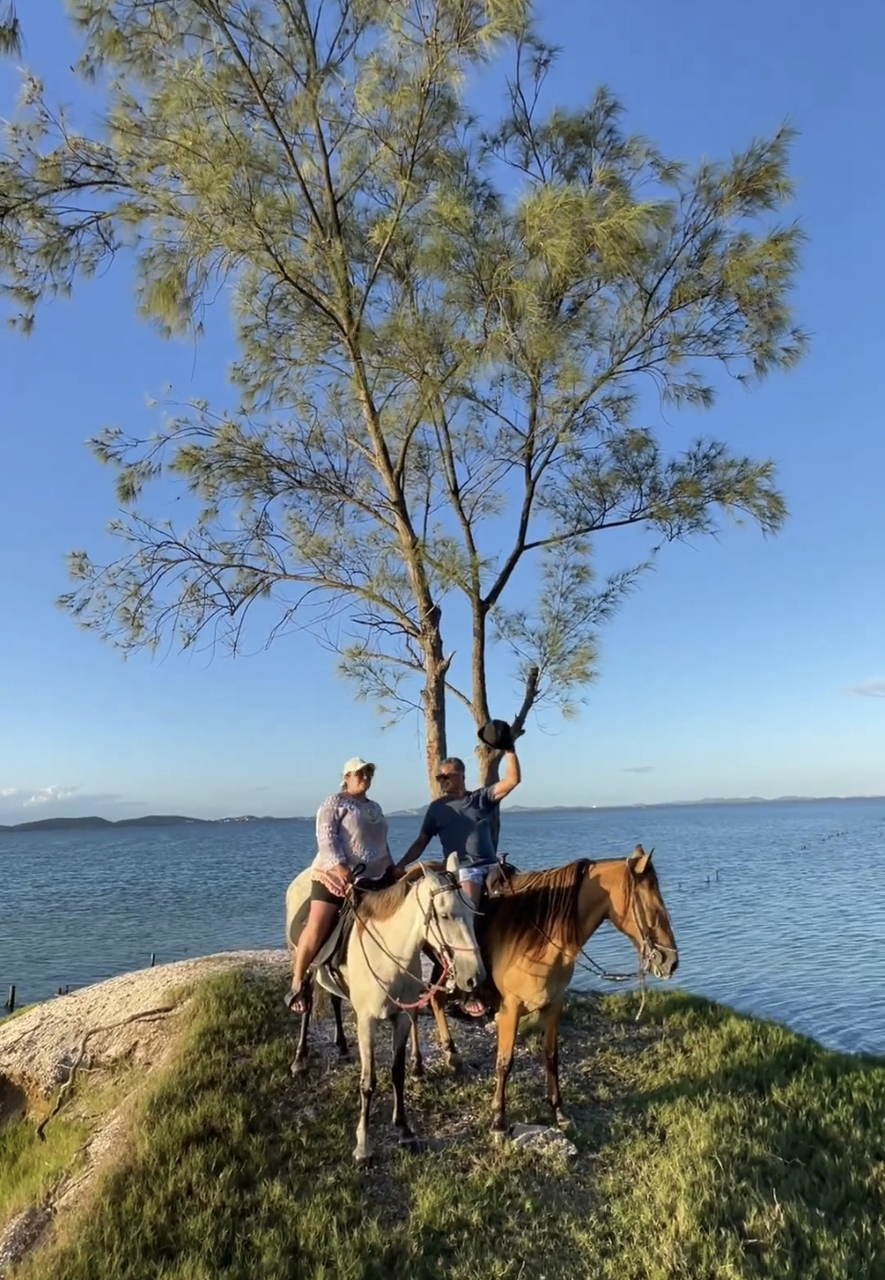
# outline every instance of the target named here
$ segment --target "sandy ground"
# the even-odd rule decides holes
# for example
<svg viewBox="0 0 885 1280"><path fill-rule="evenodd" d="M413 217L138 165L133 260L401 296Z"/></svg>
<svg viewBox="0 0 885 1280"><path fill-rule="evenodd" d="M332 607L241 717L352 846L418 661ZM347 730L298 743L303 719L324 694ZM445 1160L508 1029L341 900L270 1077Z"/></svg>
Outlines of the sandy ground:
<svg viewBox="0 0 885 1280"><path fill-rule="evenodd" d="M174 992L191 982L227 968L239 967L263 974L283 976L289 965L285 949L222 953L139 970L49 1000L0 1025L0 1075L12 1080L33 1104L49 1095L65 1079L87 1033L84 1065L109 1066L126 1057L138 1065L151 1066L156 1049L166 1043L169 1032L149 1019L152 1012L169 1009Z"/></svg>
<svg viewBox="0 0 885 1280"><path fill-rule="evenodd" d="M0 1123L26 1111L36 1118L49 1115L51 1097L58 1097L75 1068L88 1071L126 1062L146 1074L164 1063L175 1044L175 1025L187 1002L175 1001L176 993L194 981L233 967L283 980L289 968L288 954L283 950L223 953L135 971L42 1003L0 1024ZM104 1118L80 1154L76 1173L63 1177L41 1204L33 1204L6 1223L0 1222L0 1280L5 1277L10 1265L21 1260L39 1241L56 1215L74 1206L84 1196L97 1170L120 1150L126 1138L131 1102L130 1096Z"/></svg>
<svg viewBox="0 0 885 1280"><path fill-rule="evenodd" d="M196 981L226 969L239 968L255 975L279 979L282 991L290 971L288 953L284 950L226 952L132 972L39 1004L0 1025L0 1123L26 1112L36 1123L52 1114L75 1071L105 1070L119 1064L135 1067L145 1079L163 1065L175 1049L181 1012L188 1006L180 992ZM124 1151L139 1090L135 1089L97 1123L75 1162L75 1170L64 1175L39 1204L33 1204L5 1223L0 1220L0 1280L8 1276L8 1269L38 1245L57 1216L80 1205L100 1168ZM492 1076L495 1050L494 1028L490 1023L458 1021L452 1028L468 1069ZM340 1069L329 1010L312 1034L311 1061L330 1070ZM443 1056L429 1016L422 1022L422 1049L428 1068ZM516 1126L512 1136L534 1143L539 1126ZM382 1036L378 1048L379 1067L389 1059L388 1037ZM347 1009L352 1058L357 1059L354 1029ZM442 1146L460 1137L460 1132L441 1137ZM293 1019L293 1054L298 1020ZM521 1057L526 1050L519 1044L516 1056ZM72 1112L76 1112L76 1095L72 1095Z"/></svg>

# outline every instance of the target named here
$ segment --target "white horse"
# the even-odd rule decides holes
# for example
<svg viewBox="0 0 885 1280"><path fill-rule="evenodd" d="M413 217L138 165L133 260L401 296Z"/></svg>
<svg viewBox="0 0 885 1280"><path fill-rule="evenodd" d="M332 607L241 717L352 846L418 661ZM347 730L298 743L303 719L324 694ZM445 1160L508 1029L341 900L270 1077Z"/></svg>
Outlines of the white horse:
<svg viewBox="0 0 885 1280"><path fill-rule="evenodd" d="M476 989L486 977L474 930L474 913L458 889L456 855L450 855L444 872L421 866L411 869L409 875L389 888L361 895L355 905L356 920L347 943L346 957L336 968L342 981L325 965L316 970L315 981L336 1000L349 999L356 1016L361 1065L360 1091L361 1105L354 1159L362 1163L371 1157L367 1133L371 1101L376 1086L375 1057L375 1031L382 1021L390 1022L393 1032L392 1080L394 1097L393 1121L403 1144L415 1146L416 1140L406 1118L404 1102L405 1060L412 1016L410 1012L426 990L421 975L421 949L428 944L448 971L448 986L465 993ZM311 874L310 867L290 883L286 896L286 939L293 961L310 896ZM305 1067L310 1005L308 1001L293 1071L298 1074Z"/></svg>

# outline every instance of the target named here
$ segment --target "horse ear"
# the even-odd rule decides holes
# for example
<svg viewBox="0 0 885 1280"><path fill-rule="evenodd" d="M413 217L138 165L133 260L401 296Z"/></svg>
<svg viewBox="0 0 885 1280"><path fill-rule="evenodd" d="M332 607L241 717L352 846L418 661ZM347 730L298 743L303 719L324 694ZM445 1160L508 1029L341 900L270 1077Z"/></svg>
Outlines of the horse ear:
<svg viewBox="0 0 885 1280"><path fill-rule="evenodd" d="M458 870L458 854L453 852L447 857L445 865L446 871L449 875L457 876Z"/></svg>
<svg viewBox="0 0 885 1280"><path fill-rule="evenodd" d="M637 844L632 855L627 860L632 872L638 876L642 875L645 871L650 861L653 851L646 853L641 844Z"/></svg>

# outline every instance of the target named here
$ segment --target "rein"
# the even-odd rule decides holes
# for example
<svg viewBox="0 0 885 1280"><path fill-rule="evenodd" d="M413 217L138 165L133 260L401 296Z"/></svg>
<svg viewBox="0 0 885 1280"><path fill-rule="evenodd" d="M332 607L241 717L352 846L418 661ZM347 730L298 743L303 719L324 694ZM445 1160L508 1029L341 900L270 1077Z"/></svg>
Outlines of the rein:
<svg viewBox="0 0 885 1280"><path fill-rule="evenodd" d="M374 969L367 955L363 938L359 930L357 932L364 961L368 970L390 1002L403 1011L413 1011L425 1007L446 984L452 972L451 957L455 949L443 939L433 899L440 894L454 889L460 893L457 882L453 881L430 891L430 899L424 915L423 923L425 940L430 941L430 923L436 923L441 945L439 952L442 971L437 981L429 985L421 978L416 979L425 991L415 1002L405 1002L396 999ZM372 929L368 921L359 915L351 887L349 895L352 910L356 921L400 971L415 980L414 976L389 949L376 930Z"/></svg>
<svg viewBox="0 0 885 1280"><path fill-rule="evenodd" d="M571 958L576 965L606 981L614 983L638 981L641 994L640 1003L634 1021L640 1020L646 1001L646 978L657 950L670 952L674 950L662 944L657 948L650 940L650 932L645 914L636 892L634 879L631 872L630 882L631 890L628 909L632 915L641 939L640 960L637 970L633 972L616 973L607 970L586 953L582 945ZM534 927L546 941L563 955L568 955L567 949L552 939L536 922ZM593 863L589 863L584 874L586 875Z"/></svg>

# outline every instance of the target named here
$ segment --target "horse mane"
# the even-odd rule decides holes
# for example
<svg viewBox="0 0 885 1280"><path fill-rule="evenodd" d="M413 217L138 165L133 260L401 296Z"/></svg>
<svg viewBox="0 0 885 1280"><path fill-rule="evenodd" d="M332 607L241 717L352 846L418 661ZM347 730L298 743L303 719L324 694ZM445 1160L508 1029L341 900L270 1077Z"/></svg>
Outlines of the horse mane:
<svg viewBox="0 0 885 1280"><path fill-rule="evenodd" d="M395 915L414 886L414 879L402 879L387 888L365 892L360 897L355 913L360 922L371 920L382 922Z"/></svg>
<svg viewBox="0 0 885 1280"><path fill-rule="evenodd" d="M506 931L508 942L522 947L528 957L540 955L551 941L566 949L577 949L579 942L578 898L581 886L588 870L594 863L588 859L580 859L555 869L512 874L499 897L493 899L495 916L500 928Z"/></svg>

